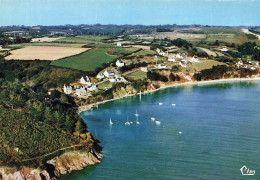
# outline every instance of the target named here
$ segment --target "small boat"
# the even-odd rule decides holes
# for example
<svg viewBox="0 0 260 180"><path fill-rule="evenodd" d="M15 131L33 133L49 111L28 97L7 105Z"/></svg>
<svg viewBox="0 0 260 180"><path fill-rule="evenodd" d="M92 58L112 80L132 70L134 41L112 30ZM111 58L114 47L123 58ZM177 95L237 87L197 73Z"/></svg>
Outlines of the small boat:
<svg viewBox="0 0 260 180"><path fill-rule="evenodd" d="M128 118L127 116L127 122L126 120L125 125L130 125L130 121L129 123Z"/></svg>
<svg viewBox="0 0 260 180"><path fill-rule="evenodd" d="M137 117L140 115L137 113L137 109L136 112L134 115Z"/></svg>
<svg viewBox="0 0 260 180"><path fill-rule="evenodd" d="M164 104L160 102L159 105L163 105Z"/></svg>
<svg viewBox="0 0 260 180"><path fill-rule="evenodd" d="M180 132L179 130L179 134L182 134L181 130Z"/></svg>
<svg viewBox="0 0 260 180"><path fill-rule="evenodd" d="M172 104L172 106L176 106L176 104Z"/></svg>
<svg viewBox="0 0 260 180"><path fill-rule="evenodd" d="M111 119L110 117L110 122L109 122L111 126L113 123Z"/></svg>
<svg viewBox="0 0 260 180"><path fill-rule="evenodd" d="M155 118L153 117L150 118L152 119L150 120L155 121Z"/></svg>
<svg viewBox="0 0 260 180"><path fill-rule="evenodd" d="M156 124L159 125L162 123L159 121L155 121Z"/></svg>
<svg viewBox="0 0 260 180"><path fill-rule="evenodd" d="M135 123L139 125L141 123L139 121L135 121L137 122Z"/></svg>

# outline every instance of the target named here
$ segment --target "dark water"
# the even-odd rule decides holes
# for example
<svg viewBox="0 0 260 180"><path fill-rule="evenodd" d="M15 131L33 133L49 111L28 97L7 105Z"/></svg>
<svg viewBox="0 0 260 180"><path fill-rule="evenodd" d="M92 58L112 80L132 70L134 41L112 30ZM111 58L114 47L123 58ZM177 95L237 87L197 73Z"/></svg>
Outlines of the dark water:
<svg viewBox="0 0 260 180"><path fill-rule="evenodd" d="M245 81L241 82L223 83L214 84L178 87L162 90L142 96L141 101L139 96L126 98L100 105L98 109L83 113L82 116L88 124L90 130L96 138L100 140L103 147L103 152L104 158L100 164L63 176L61 179L136 179L161 179L165 180L172 179L260 179L260 82L252 81ZM242 176L239 169L244 165L256 172L254 176ZM138 119L140 123L138 126L135 122L135 118L136 109L139 115ZM133 123L129 126L125 125L127 115ZM150 118L154 117L162 123L158 126ZM114 124L110 127L109 122L110 116ZM164 105L159 105L160 101ZM173 102L176 106L172 106Z"/></svg>

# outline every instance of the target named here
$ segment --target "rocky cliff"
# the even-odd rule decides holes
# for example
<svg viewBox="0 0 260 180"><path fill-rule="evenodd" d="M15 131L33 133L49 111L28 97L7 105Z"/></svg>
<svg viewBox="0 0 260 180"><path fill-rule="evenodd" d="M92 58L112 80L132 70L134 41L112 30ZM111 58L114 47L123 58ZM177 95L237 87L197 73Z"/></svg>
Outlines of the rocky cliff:
<svg viewBox="0 0 260 180"><path fill-rule="evenodd" d="M14 167L6 166L0 167L0 180L39 180L44 179L48 180L52 179L53 180L57 179L61 175L69 173L74 170L81 170L85 167L96 164L100 162L103 156L100 152L101 148L93 139L93 143L90 146L82 148L79 150L68 150L59 156L58 156L46 161L43 165L37 168L27 167L29 166Z"/></svg>

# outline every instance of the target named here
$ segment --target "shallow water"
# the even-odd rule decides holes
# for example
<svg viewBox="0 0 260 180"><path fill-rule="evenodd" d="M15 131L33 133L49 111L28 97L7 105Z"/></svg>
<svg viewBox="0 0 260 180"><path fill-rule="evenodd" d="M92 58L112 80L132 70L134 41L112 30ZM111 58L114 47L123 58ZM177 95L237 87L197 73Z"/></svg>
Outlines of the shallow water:
<svg viewBox="0 0 260 180"><path fill-rule="evenodd" d="M88 167L81 171L76 171L62 177L61 179L165 179L246 179L260 179L259 170L260 172L260 99L260 82L254 81L245 81L241 82L232 82L202 85L176 87L158 91L150 94L142 95L141 99L137 96L130 97L106 103L91 111L85 112L81 114L84 119L88 124L89 130L95 137L101 141L100 145L103 147L103 152L104 158L100 164L94 166ZM256 171L255 176L242 176L240 170L243 165L245 165L252 170ZM129 126L124 125L128 116L133 123ZM151 119L152 116L162 123L158 126ZM138 117L139 125L136 124L136 110L139 115ZM110 116L114 124L110 127L109 122ZM176 107L171 105L176 103ZM160 102L164 104L159 105Z"/></svg>

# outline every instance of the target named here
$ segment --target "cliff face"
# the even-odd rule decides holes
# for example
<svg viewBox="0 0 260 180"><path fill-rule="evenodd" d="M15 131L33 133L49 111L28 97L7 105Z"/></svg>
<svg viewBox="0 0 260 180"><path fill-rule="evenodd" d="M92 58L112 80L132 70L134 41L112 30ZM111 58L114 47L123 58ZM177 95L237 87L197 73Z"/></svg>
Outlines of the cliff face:
<svg viewBox="0 0 260 180"><path fill-rule="evenodd" d="M47 161L43 166L42 168L34 168L22 166L19 169L14 167L0 167L0 180L42 180L40 179L52 180L56 179L61 176L60 175L64 174L69 173L74 170L81 170L85 167L99 163L103 157L101 153L100 154L101 147L94 143L92 146L87 149L82 150L68 151L59 156Z"/></svg>

